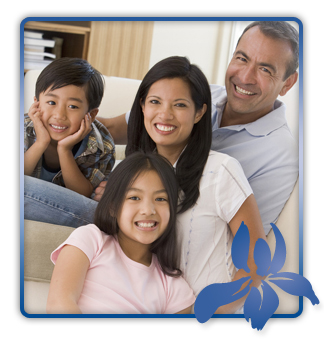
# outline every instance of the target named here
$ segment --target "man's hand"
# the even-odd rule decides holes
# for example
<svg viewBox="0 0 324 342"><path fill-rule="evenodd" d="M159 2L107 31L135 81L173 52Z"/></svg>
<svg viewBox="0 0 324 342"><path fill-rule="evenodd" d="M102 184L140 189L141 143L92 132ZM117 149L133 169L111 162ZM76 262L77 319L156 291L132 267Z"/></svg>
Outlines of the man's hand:
<svg viewBox="0 0 324 342"><path fill-rule="evenodd" d="M35 101L30 108L28 114L29 117L32 121L33 122L38 144L44 146L45 150L49 144L51 140L50 134L49 133L45 127L41 119L43 114L40 108L40 105L38 101Z"/></svg>
<svg viewBox="0 0 324 342"><path fill-rule="evenodd" d="M108 181L102 181L99 185L95 190L95 196L93 198L94 200L99 202L104 192L107 182Z"/></svg>

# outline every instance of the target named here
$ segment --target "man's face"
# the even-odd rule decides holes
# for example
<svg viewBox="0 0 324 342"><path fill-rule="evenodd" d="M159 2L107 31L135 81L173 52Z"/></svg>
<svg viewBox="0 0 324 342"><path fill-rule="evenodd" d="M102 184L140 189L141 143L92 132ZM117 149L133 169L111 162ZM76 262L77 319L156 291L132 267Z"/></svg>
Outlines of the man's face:
<svg viewBox="0 0 324 342"><path fill-rule="evenodd" d="M297 73L291 76L286 80L283 80L288 63L292 56L291 46L286 42L265 36L257 26L248 30L242 37L235 51L226 73L225 82L228 100L225 110L226 115L231 115L231 117L241 120L242 124L254 121L268 113L272 110L274 102L279 94L283 97L297 80Z"/></svg>

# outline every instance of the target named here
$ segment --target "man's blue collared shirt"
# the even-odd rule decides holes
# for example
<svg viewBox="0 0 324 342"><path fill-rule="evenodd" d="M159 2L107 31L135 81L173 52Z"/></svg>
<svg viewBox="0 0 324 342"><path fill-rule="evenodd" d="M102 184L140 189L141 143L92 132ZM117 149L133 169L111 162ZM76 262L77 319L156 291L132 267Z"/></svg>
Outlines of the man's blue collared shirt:
<svg viewBox="0 0 324 342"><path fill-rule="evenodd" d="M263 117L253 122L248 124L228 126L219 128L227 97L225 88L215 85L211 85L212 101L212 149L219 152L225 153L233 157L239 161L251 186L259 208L264 228L267 235L271 229L270 223L275 223L283 207L290 195L298 176L298 146L289 129L285 116L286 106L278 100L275 101L274 110Z"/></svg>

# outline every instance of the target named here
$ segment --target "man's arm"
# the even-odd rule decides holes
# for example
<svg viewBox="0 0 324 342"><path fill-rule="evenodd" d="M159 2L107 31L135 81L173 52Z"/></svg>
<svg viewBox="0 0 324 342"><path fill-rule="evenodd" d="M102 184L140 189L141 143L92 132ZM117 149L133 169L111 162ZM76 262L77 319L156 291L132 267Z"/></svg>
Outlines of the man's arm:
<svg viewBox="0 0 324 342"><path fill-rule="evenodd" d="M99 121L107 128L114 140L115 144L119 145L123 145L127 144L127 129L126 114L124 114L111 118L107 118L97 117L96 119Z"/></svg>

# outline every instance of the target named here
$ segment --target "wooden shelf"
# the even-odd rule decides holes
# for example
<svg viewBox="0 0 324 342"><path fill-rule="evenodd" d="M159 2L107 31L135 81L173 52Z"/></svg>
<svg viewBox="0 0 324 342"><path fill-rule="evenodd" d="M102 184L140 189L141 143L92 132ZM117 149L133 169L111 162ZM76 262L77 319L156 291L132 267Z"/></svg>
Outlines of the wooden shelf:
<svg viewBox="0 0 324 342"><path fill-rule="evenodd" d="M142 79L148 70L153 30L153 22L109 21L30 21L25 23L24 29L34 31L43 32L43 39L63 38L62 50L61 57L73 57L85 59L95 68L105 75L138 79Z"/></svg>
<svg viewBox="0 0 324 342"><path fill-rule="evenodd" d="M89 27L73 25L69 24L63 24L55 22L56 23L48 22L38 22L32 21L26 23L24 28L26 29L44 31L50 31L68 33L85 35L90 33L90 25ZM79 22L74 22L77 23Z"/></svg>

